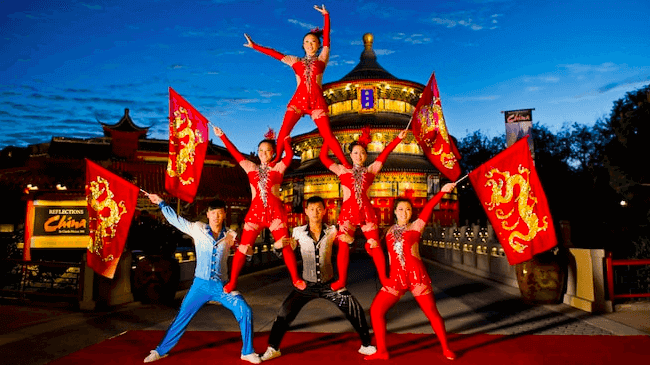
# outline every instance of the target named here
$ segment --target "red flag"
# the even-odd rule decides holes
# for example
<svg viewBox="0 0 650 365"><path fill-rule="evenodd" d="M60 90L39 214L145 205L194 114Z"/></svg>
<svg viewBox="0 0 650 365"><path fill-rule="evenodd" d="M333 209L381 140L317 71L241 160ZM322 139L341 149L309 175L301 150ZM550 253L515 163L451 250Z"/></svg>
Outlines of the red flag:
<svg viewBox="0 0 650 365"><path fill-rule="evenodd" d="M87 262L89 267L99 274L112 279L114 275L120 257L124 248L130 226L135 210L139 191L138 187L87 159L86 160L86 196L88 203L88 208L90 239L87 255Z"/></svg>
<svg viewBox="0 0 650 365"><path fill-rule="evenodd" d="M446 177L452 181L457 180L461 173L461 171L458 161L461 157L455 145L448 132L442 110L440 97L434 73L432 73L431 77L414 111L412 122L412 132L416 140L423 150L425 155L440 172Z"/></svg>
<svg viewBox="0 0 650 365"><path fill-rule="evenodd" d="M200 114L197 110L170 87L169 91L170 99L170 111L169 115L170 125L169 151L168 164L165 177L165 187L168 192L181 199L191 203L195 198L198 188L205 157L208 144L208 120Z"/></svg>
<svg viewBox="0 0 650 365"><path fill-rule="evenodd" d="M533 162L526 138L522 138L514 144L474 170L469 174L469 178L490 221L511 265L530 260L534 255L549 250L557 245L555 230L545 194L543 190Z"/></svg>

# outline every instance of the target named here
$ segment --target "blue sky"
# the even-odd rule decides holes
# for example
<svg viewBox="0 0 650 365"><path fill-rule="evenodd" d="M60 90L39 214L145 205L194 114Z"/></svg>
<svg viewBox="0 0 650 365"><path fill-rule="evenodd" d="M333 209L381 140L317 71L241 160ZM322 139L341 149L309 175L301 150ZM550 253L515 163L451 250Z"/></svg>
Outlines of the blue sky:
<svg viewBox="0 0 650 365"><path fill-rule="evenodd" d="M0 148L48 142L53 135L86 138L103 134L97 121L116 123L128 107L136 124L151 127L149 137L168 139L168 86L173 87L213 123L220 126L243 152L253 151L269 125L278 131L286 106L295 89L295 77L288 66L245 47L243 33L249 33L256 42L287 54L302 55L302 36L313 27L322 25L322 16L313 8L314 2L284 0L142 1L138 0L5 1L0 8L0 127ZM457 138L478 130L492 137L504 133L503 110L534 108L533 119L556 131L565 123L592 124L599 118L608 116L614 101L650 82L650 1L516 1L502 0L428 1L346 1L325 2L332 21L332 52L323 82L338 81L360 61L363 33L373 33L378 62L396 77L425 84L435 70L448 128ZM316 128L307 116L294 129L293 136Z"/></svg>

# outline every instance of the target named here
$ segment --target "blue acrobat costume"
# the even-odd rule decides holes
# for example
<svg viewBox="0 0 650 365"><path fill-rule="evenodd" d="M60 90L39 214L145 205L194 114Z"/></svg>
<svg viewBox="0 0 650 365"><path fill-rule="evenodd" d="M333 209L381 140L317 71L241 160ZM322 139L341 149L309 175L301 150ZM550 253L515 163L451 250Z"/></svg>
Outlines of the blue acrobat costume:
<svg viewBox="0 0 650 365"><path fill-rule="evenodd" d="M209 225L202 222L190 222L183 218L178 216L174 210L162 200L159 205L163 214L169 223L184 233L192 237L194 241L197 262L195 272L195 277L191 286L182 303L178 313L168 329L163 339L155 349L161 357L168 353L177 343L185 331L189 323L203 305L210 301L217 301L233 313L239 325L243 344L240 355L244 356L254 353L253 342L253 328L251 308L240 294L234 292L226 294L223 290L224 283L228 282L228 275L227 262L229 251L234 243L235 231L225 229L224 225L216 238Z"/></svg>

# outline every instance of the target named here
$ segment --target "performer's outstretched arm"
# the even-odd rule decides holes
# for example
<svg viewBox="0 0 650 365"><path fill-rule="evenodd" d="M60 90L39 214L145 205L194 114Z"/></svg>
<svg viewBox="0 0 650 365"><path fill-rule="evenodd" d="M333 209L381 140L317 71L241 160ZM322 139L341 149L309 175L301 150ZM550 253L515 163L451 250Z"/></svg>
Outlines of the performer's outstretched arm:
<svg viewBox="0 0 650 365"><path fill-rule="evenodd" d="M401 130L397 137L393 139L390 144L386 146L382 152L380 154L376 160L382 163L382 165L384 164L388 156L397 146L403 139L406 135L407 134L407 130Z"/></svg>
<svg viewBox="0 0 650 365"><path fill-rule="evenodd" d="M213 130L216 136L220 138L229 152L238 163L242 163L240 162L246 159L245 158L238 150L234 145L226 136L224 132L219 127L213 126Z"/></svg>
<svg viewBox="0 0 650 365"><path fill-rule="evenodd" d="M317 6L313 7L323 15L324 19L323 37L322 50L318 58L326 64L328 63L330 51L330 18L328 12L323 5L321 9Z"/></svg>
<svg viewBox="0 0 650 365"><path fill-rule="evenodd" d="M156 194L146 194L152 203L159 206L163 215L170 224L184 233L190 235L192 222L191 222L180 216L161 198Z"/></svg>
<svg viewBox="0 0 650 365"><path fill-rule="evenodd" d="M442 198L444 194L451 192L454 188L456 184L454 183L447 183L442 187L441 191L436 194L435 196L431 198L423 208L423 209L417 219L424 221L422 222L427 222L431 216L434 208L439 202Z"/></svg>
<svg viewBox="0 0 650 365"><path fill-rule="evenodd" d="M265 54L274 58L281 61L285 56L285 55L271 48L261 46L253 42L251 38L248 34L244 34L247 40L247 43L243 46L251 48L261 53Z"/></svg>

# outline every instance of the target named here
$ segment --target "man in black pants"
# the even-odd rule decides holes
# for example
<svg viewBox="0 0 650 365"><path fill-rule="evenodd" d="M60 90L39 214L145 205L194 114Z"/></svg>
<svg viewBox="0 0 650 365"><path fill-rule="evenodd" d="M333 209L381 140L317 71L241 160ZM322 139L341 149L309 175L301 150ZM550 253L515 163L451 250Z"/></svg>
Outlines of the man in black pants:
<svg viewBox="0 0 650 365"><path fill-rule="evenodd" d="M284 301L276 318L271 331L267 350L261 357L264 361L278 357L282 354L279 349L281 340L291 324L305 304L314 299L323 298L333 303L341 310L360 336L362 344L358 352L365 355L373 354L377 349L372 345L364 310L356 298L345 288L335 291L330 288L334 278L333 267L331 261L332 248L335 243L339 242L336 238L337 231L336 227L323 224L323 218L326 212L324 201L321 197L315 196L308 199L305 212L308 218L309 224L294 228L292 236L292 247L300 246L303 265L303 278L307 284L307 288L303 290L294 289ZM344 243L339 246L339 256L342 250L346 250L343 255L346 260L349 255L349 247ZM339 262L339 270L347 270L347 262Z"/></svg>

